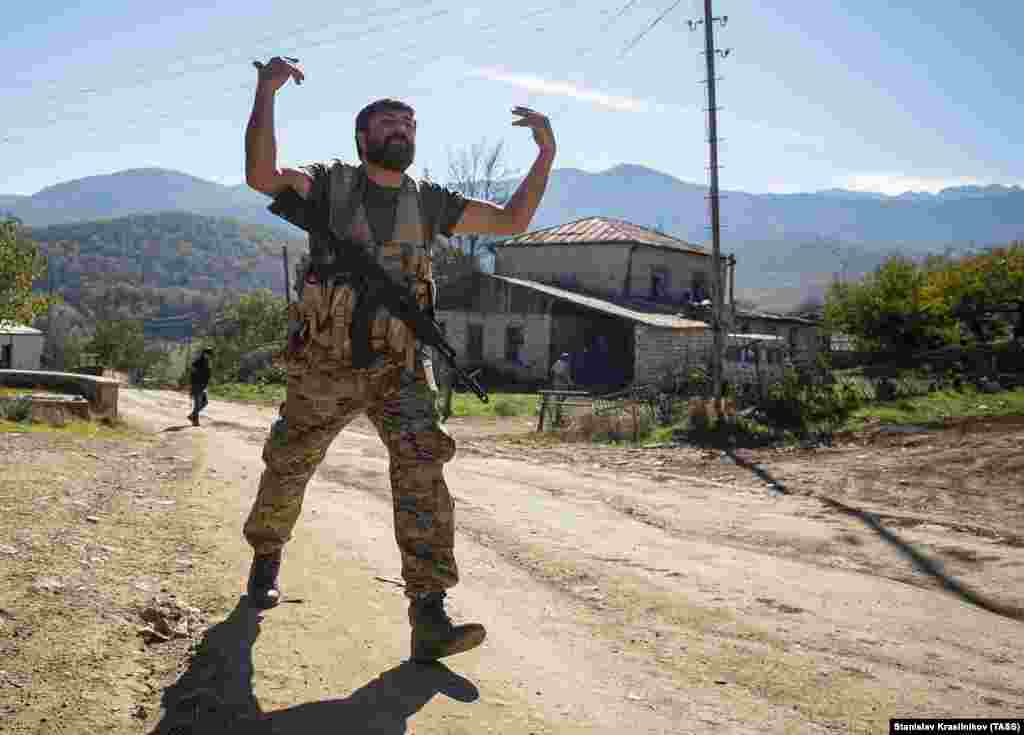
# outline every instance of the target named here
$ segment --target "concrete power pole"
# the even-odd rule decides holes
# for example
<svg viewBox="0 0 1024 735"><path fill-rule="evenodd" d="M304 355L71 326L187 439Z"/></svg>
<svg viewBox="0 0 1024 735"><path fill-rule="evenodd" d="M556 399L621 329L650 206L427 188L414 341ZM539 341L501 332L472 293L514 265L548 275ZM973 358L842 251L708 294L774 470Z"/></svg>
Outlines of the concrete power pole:
<svg viewBox="0 0 1024 735"><path fill-rule="evenodd" d="M712 375L716 413L721 416L722 382L725 329L723 304L724 290L721 250L718 169L718 149L715 62L716 53L725 58L730 53L729 49L715 51L713 23L717 21L724 26L728 16L714 17L712 13L712 0L704 0L704 20L689 21L690 30L695 30L698 25L704 25L707 75L708 117L708 129L710 184L709 194L712 236L713 292L713 314L712 318L713 336Z"/></svg>
<svg viewBox="0 0 1024 735"><path fill-rule="evenodd" d="M284 272L284 286L286 297L286 303L291 304L289 269L289 263L287 249L286 245L282 245L282 252Z"/></svg>

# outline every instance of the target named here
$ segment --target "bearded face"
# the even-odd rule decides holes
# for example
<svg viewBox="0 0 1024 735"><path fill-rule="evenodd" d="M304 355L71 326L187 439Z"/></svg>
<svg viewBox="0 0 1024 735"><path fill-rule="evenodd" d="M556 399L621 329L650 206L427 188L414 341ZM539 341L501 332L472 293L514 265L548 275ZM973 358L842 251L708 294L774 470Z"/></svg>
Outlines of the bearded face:
<svg viewBox="0 0 1024 735"><path fill-rule="evenodd" d="M371 124L367 135L364 154L367 161L386 169L402 173L412 164L415 154L415 124L396 116L382 115Z"/></svg>

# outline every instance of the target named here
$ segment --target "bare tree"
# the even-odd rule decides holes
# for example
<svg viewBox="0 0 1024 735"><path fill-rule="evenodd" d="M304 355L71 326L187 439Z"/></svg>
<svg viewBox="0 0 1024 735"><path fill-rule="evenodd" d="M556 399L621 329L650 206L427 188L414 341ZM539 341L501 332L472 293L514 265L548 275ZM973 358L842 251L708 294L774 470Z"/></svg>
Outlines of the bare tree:
<svg viewBox="0 0 1024 735"><path fill-rule="evenodd" d="M512 196L515 173L506 167L504 151L504 141L499 141L491 147L484 141L449 153L448 186L468 197L492 202L499 205L505 205ZM477 259L483 250L493 256L495 251L493 239L474 234L453 237L453 243L472 258Z"/></svg>

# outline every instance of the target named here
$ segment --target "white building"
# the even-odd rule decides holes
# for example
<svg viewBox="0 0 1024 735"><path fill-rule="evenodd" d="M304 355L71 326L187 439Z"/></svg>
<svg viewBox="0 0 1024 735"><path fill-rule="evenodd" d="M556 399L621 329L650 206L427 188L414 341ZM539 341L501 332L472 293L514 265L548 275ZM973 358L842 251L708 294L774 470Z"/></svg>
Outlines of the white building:
<svg viewBox="0 0 1024 735"><path fill-rule="evenodd" d="M0 369L29 370L39 370L41 365L41 356L43 351L44 335L40 330L26 326L18 325L8 322L0 322Z"/></svg>

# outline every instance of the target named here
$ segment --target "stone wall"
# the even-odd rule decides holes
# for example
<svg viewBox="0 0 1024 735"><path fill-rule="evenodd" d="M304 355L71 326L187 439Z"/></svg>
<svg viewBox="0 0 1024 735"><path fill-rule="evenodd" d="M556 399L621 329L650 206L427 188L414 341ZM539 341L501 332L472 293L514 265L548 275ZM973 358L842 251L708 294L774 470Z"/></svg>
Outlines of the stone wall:
<svg viewBox="0 0 1024 735"><path fill-rule="evenodd" d="M506 372L524 381L545 379L550 365L549 360L551 328L551 317L547 315L506 313L489 313L448 310L441 310L436 313L436 320L444 325L446 337L457 353L460 364L471 365L485 364ZM523 341L519 354L520 363L506 360L507 329L510 325L522 327ZM482 360L473 360L468 351L470 325L481 325L483 337L483 351Z"/></svg>
<svg viewBox="0 0 1024 735"><path fill-rule="evenodd" d="M674 330L637 324L635 331L635 353L636 357L635 382L642 385L656 382L666 374L690 366L710 368L710 361L713 350L713 333L710 329L702 330ZM769 363L766 357L768 347L763 343L751 348L760 350L760 363L756 368L752 360L742 360L739 353L723 359L723 378L729 382L748 383L755 382L759 373L762 382L774 380L781 376L783 368L781 362ZM726 341L726 347L740 348L752 341L740 335L730 335Z"/></svg>
<svg viewBox="0 0 1024 735"><path fill-rule="evenodd" d="M118 417L118 401L119 383L113 379L60 372L17 370L0 370L0 385L23 388L44 388L57 390L72 394L81 395L89 401L90 409L93 416L114 419Z"/></svg>

